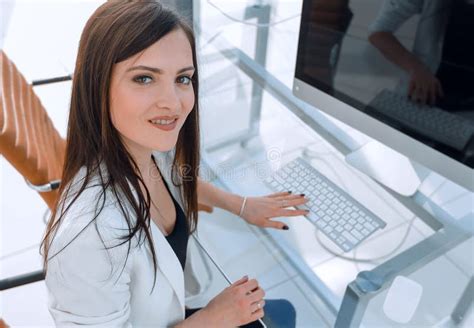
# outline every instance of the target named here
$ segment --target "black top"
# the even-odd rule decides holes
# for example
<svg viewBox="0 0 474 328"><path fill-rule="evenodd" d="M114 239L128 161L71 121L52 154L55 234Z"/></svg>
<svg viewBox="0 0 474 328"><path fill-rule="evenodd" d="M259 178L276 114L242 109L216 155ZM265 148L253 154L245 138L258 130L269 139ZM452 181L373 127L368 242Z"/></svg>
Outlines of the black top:
<svg viewBox="0 0 474 328"><path fill-rule="evenodd" d="M173 197L171 193L165 180L163 179L165 185L171 198L172 198L175 209L176 216L176 220L175 225L172 231L169 235L165 237L178 258L182 267L183 271L185 266L186 261L187 245L189 236L188 233L188 227L186 218L184 212L179 204Z"/></svg>

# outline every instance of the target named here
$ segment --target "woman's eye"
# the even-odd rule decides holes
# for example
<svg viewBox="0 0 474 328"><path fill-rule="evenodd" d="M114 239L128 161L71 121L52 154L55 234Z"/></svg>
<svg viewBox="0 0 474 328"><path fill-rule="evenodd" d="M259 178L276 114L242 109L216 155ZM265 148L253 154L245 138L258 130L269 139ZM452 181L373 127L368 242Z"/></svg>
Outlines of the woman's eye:
<svg viewBox="0 0 474 328"><path fill-rule="evenodd" d="M182 76L178 77L178 83L183 83L184 85L188 85L192 82L192 78L188 76Z"/></svg>
<svg viewBox="0 0 474 328"><path fill-rule="evenodd" d="M153 79L149 76L143 75L142 76L138 76L133 79L136 82L140 84L149 84L152 80Z"/></svg>

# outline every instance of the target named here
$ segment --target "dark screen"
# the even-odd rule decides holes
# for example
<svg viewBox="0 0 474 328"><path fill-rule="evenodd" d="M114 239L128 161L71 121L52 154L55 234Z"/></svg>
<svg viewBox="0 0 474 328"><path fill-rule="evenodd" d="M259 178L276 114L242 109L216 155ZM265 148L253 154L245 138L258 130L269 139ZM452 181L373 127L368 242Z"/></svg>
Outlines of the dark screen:
<svg viewBox="0 0 474 328"><path fill-rule="evenodd" d="M301 24L295 77L389 125L419 141L473 168L474 162L474 0L304 0Z"/></svg>

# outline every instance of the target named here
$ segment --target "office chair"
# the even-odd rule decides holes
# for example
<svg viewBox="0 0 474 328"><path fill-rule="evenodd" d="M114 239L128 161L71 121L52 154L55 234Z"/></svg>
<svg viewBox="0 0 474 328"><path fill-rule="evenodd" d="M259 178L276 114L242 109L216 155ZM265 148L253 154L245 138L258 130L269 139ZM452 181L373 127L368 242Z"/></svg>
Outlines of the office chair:
<svg viewBox="0 0 474 328"><path fill-rule="evenodd" d="M72 76L68 76L33 82L31 86L3 50L0 50L0 152L25 179L29 187L38 192L51 210L58 196L57 191L59 187L66 146L66 142L59 134L48 115L40 100L33 90L32 86L70 80ZM0 280L0 291L39 281L44 279L44 273L42 269L34 272ZM203 204L198 204L198 211L212 212L213 208Z"/></svg>
<svg viewBox="0 0 474 328"><path fill-rule="evenodd" d="M27 184L34 190L39 192L49 208L53 207L56 199L65 151L65 140L61 138L33 89L6 54L0 49L0 152L25 179ZM11 278L0 280L0 291L6 289L41 280L44 278L44 273L41 270ZM52 81L38 81L36 84L44 84ZM67 79L63 78L51 82Z"/></svg>
<svg viewBox="0 0 474 328"><path fill-rule="evenodd" d="M36 94L14 64L3 51L0 51L0 70L1 74L0 81L1 98L0 133L0 152L26 180L29 186L38 192L50 208L54 207L65 153L65 140L61 138Z"/></svg>

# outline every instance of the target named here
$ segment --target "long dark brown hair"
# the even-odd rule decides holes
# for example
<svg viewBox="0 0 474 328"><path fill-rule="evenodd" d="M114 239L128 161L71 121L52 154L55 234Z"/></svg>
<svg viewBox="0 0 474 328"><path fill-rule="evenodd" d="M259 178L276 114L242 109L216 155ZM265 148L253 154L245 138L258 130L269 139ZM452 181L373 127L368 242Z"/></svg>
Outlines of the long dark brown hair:
<svg viewBox="0 0 474 328"><path fill-rule="evenodd" d="M186 34L192 49L194 65L196 69L192 80L195 99L195 104L180 131L175 149L172 170L172 183L179 188L184 205L190 234L195 230L198 218L197 207L197 170L200 158L199 150L198 71L196 56L196 49L193 31L184 18L156 1L109 1L98 8L87 22L81 36L74 74L67 134L67 147L58 200L52 212L41 247L45 272L49 260L60 252L49 255L51 244L64 216L85 189L93 176L99 176L102 189L94 215L89 224L94 222L104 207L106 194L111 194L122 200L117 203L128 225L128 232L122 239L121 245L128 243L127 259L130 252L131 239L137 236L140 241L148 241L152 254L156 278L157 263L150 231L150 194L140 174L136 163L122 142L119 133L112 124L109 99L112 67L116 64L144 50L172 31L182 29ZM86 175L79 189L65 207L65 199L71 189L71 184L81 168L85 168ZM132 210L131 216L122 204L123 197ZM101 174L100 166L106 168L107 174Z"/></svg>

